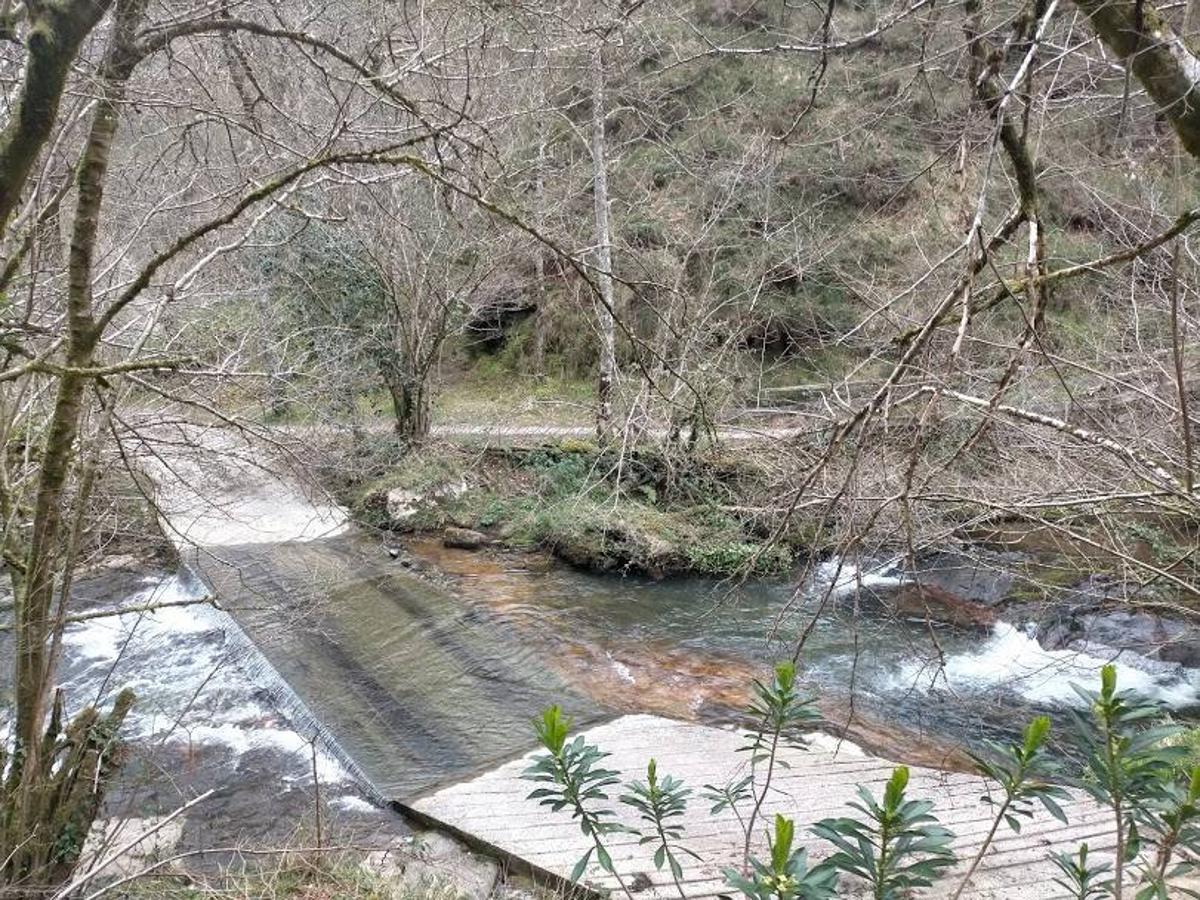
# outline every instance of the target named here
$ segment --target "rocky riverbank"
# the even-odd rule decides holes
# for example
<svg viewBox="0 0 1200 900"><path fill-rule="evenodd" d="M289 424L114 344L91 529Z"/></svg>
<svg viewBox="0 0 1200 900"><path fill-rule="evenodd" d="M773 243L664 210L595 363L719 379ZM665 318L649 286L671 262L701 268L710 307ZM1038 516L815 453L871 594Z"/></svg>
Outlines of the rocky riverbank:
<svg viewBox="0 0 1200 900"><path fill-rule="evenodd" d="M360 464L330 481L335 492L359 521L392 534L436 539L453 548L541 550L585 571L663 577L749 575L801 579L816 566L836 559L832 530L812 512L779 513L779 471L768 451L702 454L684 464L673 464L658 453L606 454L589 443L571 439L551 445L523 448L431 444L381 460L377 447L365 450ZM965 525L906 565L903 548L878 547L870 560L859 560L833 593L833 601L944 627L990 634L1002 622L1033 638L1046 650L1128 658L1150 668L1200 668L1200 614L1179 587L1195 574L1184 566L1175 566L1176 579L1146 579L1087 535L1072 539L1066 529L1009 519ZM1149 560L1175 556L1197 537L1186 523L1132 519L1128 523L1131 552ZM401 561L418 570L424 565L395 542Z"/></svg>
<svg viewBox="0 0 1200 900"><path fill-rule="evenodd" d="M634 452L621 456L600 451L588 442L568 439L555 444L530 448L477 448L440 444L418 448L376 471L335 483L336 492L362 523L400 533L444 533L450 545L474 547L492 543L515 549L544 549L578 567L597 572L637 573L660 577L685 574L726 575L748 571L759 576L788 573L816 538L811 521L786 522L766 509L773 488L769 469L754 456L710 453L679 466L657 453Z"/></svg>

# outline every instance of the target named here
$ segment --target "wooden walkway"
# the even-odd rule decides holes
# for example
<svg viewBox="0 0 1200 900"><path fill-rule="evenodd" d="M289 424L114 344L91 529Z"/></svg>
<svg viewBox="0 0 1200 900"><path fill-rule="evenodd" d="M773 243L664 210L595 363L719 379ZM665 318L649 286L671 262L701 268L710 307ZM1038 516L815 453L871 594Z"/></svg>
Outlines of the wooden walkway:
<svg viewBox="0 0 1200 900"><path fill-rule="evenodd" d="M519 778L534 753L471 780L441 789L410 805L422 818L440 823L523 862L565 879L590 844L566 812L555 814L526 797L534 785ZM1041 900L1068 896L1052 883L1057 871L1047 857L1050 850L1074 849L1084 840L1098 859L1107 859L1112 846L1108 816L1090 801L1078 796L1063 805L1072 824L1065 826L1041 810L1016 836L1004 826L964 897L993 900ZM646 760L655 755L660 775L676 775L698 793L703 783L723 784L746 766L746 754L736 750L744 741L736 731L632 714L586 731L589 740L612 754L605 764L621 773L622 780L644 779ZM843 814L860 784L879 797L894 765L826 735L814 735L809 751L784 751L789 768L776 771L775 790L763 806L768 821L778 812L793 818L813 860L826 857L830 847L807 832L807 826L822 818ZM710 804L693 795L686 816L686 846L706 860L702 864L684 857L684 889L689 899L732 894L719 871L740 861L742 832L732 812L709 816ZM979 802L986 784L975 776L911 767L910 797L934 799L938 818L957 835L955 848L961 858L970 859L991 825L989 805ZM653 846L641 847L631 835L611 835L606 842L625 883L643 888L639 898L679 897L668 872L653 868ZM593 863L583 880L595 888L616 889L616 882ZM932 897L949 897L957 883L952 873L943 889L924 893ZM636 812L614 802L624 823L636 825ZM764 839L754 852L765 856Z"/></svg>

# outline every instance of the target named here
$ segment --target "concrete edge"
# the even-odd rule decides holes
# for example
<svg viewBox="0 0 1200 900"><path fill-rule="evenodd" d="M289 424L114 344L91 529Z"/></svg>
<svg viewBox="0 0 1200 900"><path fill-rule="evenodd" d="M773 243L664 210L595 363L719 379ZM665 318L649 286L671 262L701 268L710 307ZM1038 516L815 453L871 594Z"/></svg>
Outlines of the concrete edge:
<svg viewBox="0 0 1200 900"><path fill-rule="evenodd" d="M576 900L610 900L607 893L570 880L563 876L539 866L476 835L444 822L398 800L392 800L389 805L401 815L420 826L445 833L461 842L471 850L495 858L501 865L502 871L511 872L529 878L539 884L551 887L558 895Z"/></svg>

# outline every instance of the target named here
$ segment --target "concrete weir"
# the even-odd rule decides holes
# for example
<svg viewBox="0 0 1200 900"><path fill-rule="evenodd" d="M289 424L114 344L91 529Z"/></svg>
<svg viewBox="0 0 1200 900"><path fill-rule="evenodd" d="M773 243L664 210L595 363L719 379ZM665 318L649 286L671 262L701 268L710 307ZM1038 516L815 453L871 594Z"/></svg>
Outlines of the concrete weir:
<svg viewBox="0 0 1200 900"><path fill-rule="evenodd" d="M689 899L733 894L725 884L720 869L740 863L743 832L733 812L709 815L710 804L696 796L704 784L722 785L747 767L747 754L737 750L745 741L737 731L643 715L628 715L585 731L587 739L612 755L604 762L626 781L644 778L648 758L657 758L659 774L680 777L694 792L687 809L685 846L705 861L681 857L684 868L683 890ZM529 869L565 880L590 843L566 811L556 814L526 797L534 785L520 777L535 752L477 777L430 793L409 805L420 819L446 828ZM1046 900L1070 895L1053 883L1058 872L1049 858L1050 851L1073 850L1084 840L1097 859L1111 858L1110 817L1087 798L1075 796L1062 804L1071 824L1064 825L1041 810L1015 834L1003 825L963 896L984 900ZM808 831L808 826L825 817L844 815L860 784L879 797L895 764L869 755L852 744L813 734L808 750L785 750L780 756L789 766L777 769L763 809L764 821L772 821L776 811L796 820L798 838L809 847L810 860L821 860L831 849ZM955 849L963 863L938 887L921 896L948 897L991 826L991 807L980 800L988 786L977 776L911 767L910 797L933 799L939 820L956 834ZM623 882L646 898L679 897L667 870L656 871L652 859L654 845L640 846L635 835L613 834L605 840ZM594 889L618 890L617 881L593 863L582 880ZM636 826L636 811L615 802L615 791L612 804L624 824ZM765 855L765 835L759 838L754 853ZM851 889L844 896L860 896Z"/></svg>

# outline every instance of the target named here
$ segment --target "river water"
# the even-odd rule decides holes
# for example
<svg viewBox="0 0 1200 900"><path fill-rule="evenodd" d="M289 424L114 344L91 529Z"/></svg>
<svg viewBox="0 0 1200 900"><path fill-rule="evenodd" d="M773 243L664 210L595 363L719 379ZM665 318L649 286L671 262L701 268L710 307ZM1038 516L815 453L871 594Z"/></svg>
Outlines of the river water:
<svg viewBox="0 0 1200 900"><path fill-rule="evenodd" d="M269 484L225 448L224 501L216 504L188 484L213 484L211 474L184 472L160 498L185 559L177 572L116 573L84 582L78 608L186 601L215 590L222 609L199 604L90 620L67 629L62 674L74 706L132 685L140 698L126 730L139 748L135 768L159 800L216 785L231 818L252 823L259 838L307 807L315 774L325 799L348 815L369 817L372 802L410 798L525 752L533 745L530 721L545 706L558 702L581 726L628 710L727 722L745 705L749 684L805 641L799 664L831 727L893 758L930 764L962 762L957 750L1017 727L1037 710L1057 711L1079 702L1071 684L1092 685L1111 652L1044 651L1023 621L999 622L990 633L942 629L889 616L862 602L860 589L892 585L900 576L887 562L826 561L796 580L735 585L700 579L652 580L583 574L539 556L446 550L434 541L408 548L436 577L419 577L386 552L380 538L355 530L339 509L313 500L291 485ZM1200 678L1195 671L1120 655L1120 682L1182 711L1196 709ZM219 836L199 834L190 842L198 846Z"/></svg>
<svg viewBox="0 0 1200 900"><path fill-rule="evenodd" d="M1200 699L1200 672L1116 651L1044 650L1035 638L1033 623L1000 621L988 632L931 627L928 622L897 618L864 599L870 591L900 583L899 570L885 562L858 568L848 562L826 561L796 582L762 580L739 585L703 579L654 580L591 575L562 566L511 555L485 557L424 542L413 549L438 569L456 575L460 593L501 613L510 624L546 650L545 660L594 701L624 711L655 711L669 716L723 719L744 706L751 678L764 677L773 661L793 656L803 635L800 669L829 723L894 758L934 763L953 746L975 747L980 739L1015 730L1033 715L1080 704L1074 685L1096 687L1101 666L1116 663L1121 684L1186 715L1195 712ZM991 562L980 563L977 577L990 578Z"/></svg>
<svg viewBox="0 0 1200 900"><path fill-rule="evenodd" d="M389 556L376 538L349 531L327 539L225 546L196 556L179 574L109 580L105 602L174 601L199 596L207 589L194 570L215 588L229 612L200 605L72 625L65 642L65 678L80 701L133 685L141 697L130 732L145 744L174 749L174 764L206 759L231 771L255 758L282 785L312 781L311 740L318 744L318 778L349 808L357 797L410 799L433 786L467 776L531 748L530 720L549 703L560 703L581 725L624 711L648 711L681 718L728 720L744 704L751 679L765 675L774 660L792 655L798 636L811 625L816 600L832 594L800 657L804 677L832 725L892 756L922 763L949 759L952 750L1015 727L1034 711L1058 709L1077 701L1071 683L1092 684L1106 656L1044 650L1015 623L999 623L991 634L940 630L855 608L850 598L860 579L879 585L894 577L885 568L856 573L846 563L836 575L830 564L816 570L803 590L784 582L755 582L738 587L697 578L662 581L585 574L536 556L451 551L429 542L411 547L418 559L450 579L445 587L417 577ZM1196 673L1144 660L1119 660L1122 683L1183 709L1197 704Z"/></svg>

